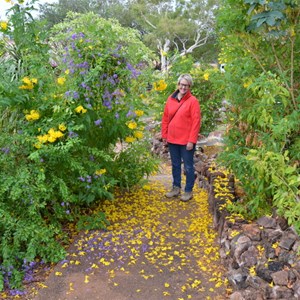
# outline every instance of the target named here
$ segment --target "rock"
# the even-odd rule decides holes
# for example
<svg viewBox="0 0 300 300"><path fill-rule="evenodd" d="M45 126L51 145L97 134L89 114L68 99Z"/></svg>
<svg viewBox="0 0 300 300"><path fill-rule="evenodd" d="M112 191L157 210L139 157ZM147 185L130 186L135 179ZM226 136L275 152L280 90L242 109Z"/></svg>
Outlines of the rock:
<svg viewBox="0 0 300 300"><path fill-rule="evenodd" d="M296 240L296 236L295 238L285 237L283 237L280 242L279 246L284 249L289 250L287 251L291 250L292 247Z"/></svg>
<svg viewBox="0 0 300 300"><path fill-rule="evenodd" d="M251 240L256 241L260 241L261 239L261 231L258 225L254 223L252 224L243 224L242 227L244 234L250 238Z"/></svg>
<svg viewBox="0 0 300 300"><path fill-rule="evenodd" d="M268 266L268 270L272 271L273 272L277 272L283 270L283 269L285 265L285 263L280 261L272 261L274 262L269 262Z"/></svg>
<svg viewBox="0 0 300 300"><path fill-rule="evenodd" d="M272 273L271 276L275 284L278 285L283 286L287 286L288 282L288 272L286 271L277 271L279 272Z"/></svg>
<svg viewBox="0 0 300 300"><path fill-rule="evenodd" d="M246 299L242 296L241 292L237 291L235 292L234 293L230 295L229 299L232 300L244 300Z"/></svg>
<svg viewBox="0 0 300 300"><path fill-rule="evenodd" d="M279 241L282 236L283 232L282 231L278 229L275 230L271 229L266 229L265 231L266 235L266 239L272 244L278 241Z"/></svg>
<svg viewBox="0 0 300 300"><path fill-rule="evenodd" d="M268 269L264 267L261 266L260 265L256 271L257 276L258 276L262 279L268 283L271 283L273 279L272 278L271 276L272 272Z"/></svg>
<svg viewBox="0 0 300 300"><path fill-rule="evenodd" d="M258 261L258 251L255 246L250 246L245 252L241 254L240 259L240 265L242 266L249 267L249 268L256 265Z"/></svg>
<svg viewBox="0 0 300 300"><path fill-rule="evenodd" d="M233 252L233 255L237 262L238 260L239 262L240 255L248 249L251 244L251 242L250 238L244 235L241 235L236 238L238 239L233 239L231 243L231 247Z"/></svg>
<svg viewBox="0 0 300 300"><path fill-rule="evenodd" d="M242 269L237 269L239 270L231 270L228 275L228 279L234 288L235 289L244 289L248 287L248 285L246 281L248 275L246 271Z"/></svg>
<svg viewBox="0 0 300 300"><path fill-rule="evenodd" d="M275 219L268 217L264 216L262 217L257 220L257 224L266 228L270 228L275 229L277 225Z"/></svg>
<svg viewBox="0 0 300 300"><path fill-rule="evenodd" d="M296 299L298 298L294 298L292 290L286 287L282 286L274 286L271 291L270 298L267 299L276 299L289 300Z"/></svg>
<svg viewBox="0 0 300 300"><path fill-rule="evenodd" d="M293 284L293 288L295 297L299 297L297 298L300 299L300 279L299 279Z"/></svg>

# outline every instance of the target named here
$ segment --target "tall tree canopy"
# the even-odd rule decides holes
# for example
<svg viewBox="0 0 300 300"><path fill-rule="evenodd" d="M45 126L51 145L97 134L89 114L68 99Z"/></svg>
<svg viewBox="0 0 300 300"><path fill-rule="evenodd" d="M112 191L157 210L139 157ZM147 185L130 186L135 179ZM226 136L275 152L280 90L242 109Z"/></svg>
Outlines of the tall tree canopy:
<svg viewBox="0 0 300 300"><path fill-rule="evenodd" d="M59 2L54 4L45 4L40 6L40 18L46 20L50 26L62 21L66 16L69 11L79 12L84 13L88 11L92 11L104 18L116 18L124 27L131 27L139 30L141 37L146 44L160 55L160 62L164 69L168 63L167 56L171 61L176 57L195 52L209 41L214 40L214 26L215 20L214 15L217 8L217 0L192 0L188 1L166 0L114 0L110 1L88 0L59 0Z"/></svg>

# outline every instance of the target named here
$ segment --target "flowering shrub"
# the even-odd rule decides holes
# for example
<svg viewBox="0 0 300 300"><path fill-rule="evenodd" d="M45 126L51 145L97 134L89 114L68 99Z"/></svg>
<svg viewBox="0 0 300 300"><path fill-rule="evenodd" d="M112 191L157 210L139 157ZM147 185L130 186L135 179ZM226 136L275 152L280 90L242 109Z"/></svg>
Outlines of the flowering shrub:
<svg viewBox="0 0 300 300"><path fill-rule="evenodd" d="M10 25L5 26L1 22L1 29L4 34L2 48L0 53L4 53L1 66L0 103L1 126L0 131L0 198L0 259L1 263L0 278L0 291L6 284L13 288L21 285L23 266L37 259L55 262L64 256L62 224L67 221L81 220L80 211L100 199L113 197L114 187L118 186L129 187L136 184L146 175L156 169L156 162L150 155L144 131L143 115L145 110L139 95L145 81L142 74L151 53L139 40L135 31L123 29L118 23L101 19L93 14L83 15L71 14L65 22L56 26L47 38L47 43L42 38L47 35L20 7L14 7ZM97 214L97 224L105 224L104 215Z"/></svg>
<svg viewBox="0 0 300 300"><path fill-rule="evenodd" d="M300 159L299 116L300 107L299 84L300 75L299 68L300 60L297 54L300 44L300 26L299 19L300 7L297 1L282 1L261 3L253 0L225 1L218 18L220 37L222 48L219 62L226 63L225 81L226 85L226 93L231 105L227 115L228 126L227 135L227 147L221 156L223 163L229 167L241 181L247 197L239 205L241 211L246 212L250 218L254 218L274 212L286 218L290 224L300 233L299 189L300 185L299 164Z"/></svg>

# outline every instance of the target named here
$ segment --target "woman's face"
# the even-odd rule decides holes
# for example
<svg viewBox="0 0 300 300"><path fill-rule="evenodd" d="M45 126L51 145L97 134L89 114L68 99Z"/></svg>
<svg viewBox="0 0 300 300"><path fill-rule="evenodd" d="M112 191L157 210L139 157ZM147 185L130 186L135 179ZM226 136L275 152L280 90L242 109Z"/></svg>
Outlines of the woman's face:
<svg viewBox="0 0 300 300"><path fill-rule="evenodd" d="M178 84L178 88L179 92L183 95L190 89L190 86L187 80L185 79L181 79L181 80Z"/></svg>

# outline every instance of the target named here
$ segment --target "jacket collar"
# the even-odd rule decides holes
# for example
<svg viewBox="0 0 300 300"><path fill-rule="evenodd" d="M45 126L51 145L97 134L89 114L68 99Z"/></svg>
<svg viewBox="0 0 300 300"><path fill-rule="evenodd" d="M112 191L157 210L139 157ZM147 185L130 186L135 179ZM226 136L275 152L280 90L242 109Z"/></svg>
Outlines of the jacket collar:
<svg viewBox="0 0 300 300"><path fill-rule="evenodd" d="M191 93L189 89L184 95L180 101L184 101L190 97L191 95ZM172 95L171 97L174 99L178 101L177 96L179 92L179 90L176 90Z"/></svg>

